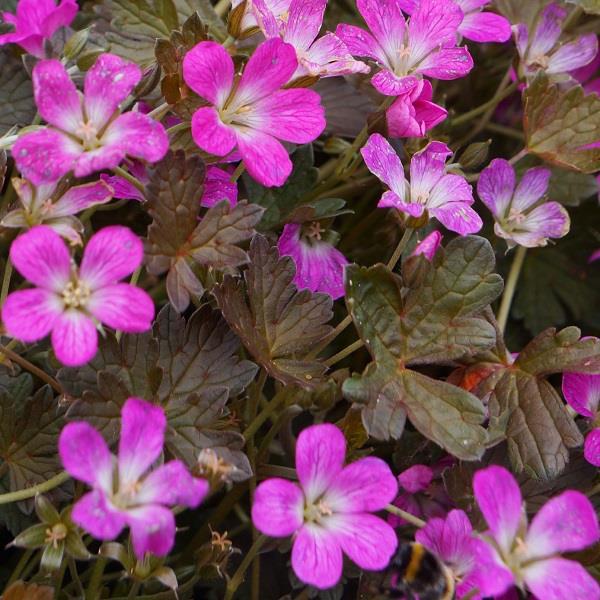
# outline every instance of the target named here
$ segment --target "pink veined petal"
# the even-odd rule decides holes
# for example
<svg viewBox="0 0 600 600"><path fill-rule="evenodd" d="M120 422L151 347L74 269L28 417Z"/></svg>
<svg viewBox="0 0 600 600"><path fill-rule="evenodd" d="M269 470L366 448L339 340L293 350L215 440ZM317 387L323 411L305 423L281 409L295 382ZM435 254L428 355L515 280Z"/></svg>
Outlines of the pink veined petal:
<svg viewBox="0 0 600 600"><path fill-rule="evenodd" d="M558 40L562 31L562 25L567 13L566 9L553 2L545 7L538 22L529 47L528 57L533 58L546 55L554 46Z"/></svg>
<svg viewBox="0 0 600 600"><path fill-rule="evenodd" d="M73 477L95 488L100 488L105 494L112 494L113 476L113 458L103 437L96 429L86 422L73 422L68 424L62 429L58 443L58 449L62 464L68 473Z"/></svg>
<svg viewBox="0 0 600 600"><path fill-rule="evenodd" d="M371 82L375 89L384 95L391 96L396 96L408 93L417 85L418 81L414 76L398 76L388 69L383 69L371 78Z"/></svg>
<svg viewBox="0 0 600 600"><path fill-rule="evenodd" d="M53 59L41 61L34 67L32 77L35 99L40 115L49 123L67 132L74 134L82 124L83 118L81 103L81 98L75 86L71 80L65 68L59 60Z"/></svg>
<svg viewBox="0 0 600 600"><path fill-rule="evenodd" d="M201 42L185 54L183 65L183 75L187 85L199 95L218 107L222 107L230 94L233 83L234 67L231 57L225 48L216 42Z"/></svg>
<svg viewBox="0 0 600 600"><path fill-rule="evenodd" d="M293 0L290 5L289 10L289 15L285 29L284 40L293 45L297 50L306 51L317 36L322 25L327 0Z"/></svg>
<svg viewBox="0 0 600 600"><path fill-rule="evenodd" d="M511 209L521 212L525 211L535 204L546 194L551 174L551 170L541 167L536 167L526 171L518 185L515 191L513 200L511 204Z"/></svg>
<svg viewBox="0 0 600 600"><path fill-rule="evenodd" d="M562 73L574 70L586 65L594 59L598 52L598 40L595 33L591 33L586 35L583 35L571 43L565 44L562 46L550 57L546 71L549 74L555 74Z"/></svg>
<svg viewBox="0 0 600 600"><path fill-rule="evenodd" d="M335 513L327 519L327 526L334 534L344 553L362 569L378 571L387 567L398 546L398 538L393 528L383 520L378 517L367 513L351 514L343 514Z"/></svg>
<svg viewBox="0 0 600 600"><path fill-rule="evenodd" d="M481 172L477 187L477 191L479 196L483 202L495 217L503 217L511 203L515 187L515 170L509 162L503 159L495 159Z"/></svg>
<svg viewBox="0 0 600 600"><path fill-rule="evenodd" d="M419 4L419 0L398 0L398 4L403 12L410 15L415 11Z"/></svg>
<svg viewBox="0 0 600 600"><path fill-rule="evenodd" d="M55 182L74 168L77 158L82 155L83 149L80 145L65 134L50 128L46 128L20 136L15 143L12 150L13 157L22 176L26 178L36 185Z"/></svg>
<svg viewBox="0 0 600 600"><path fill-rule="evenodd" d="M43 36L36 34L27 35L22 33L14 32L3 34L0 35L0 46L14 43L19 45L28 53L39 58L44 58L44 47L43 49L44 40ZM5 16L4 21L9 22ZM4 13L5 15L10 13Z"/></svg>
<svg viewBox="0 0 600 600"><path fill-rule="evenodd" d="M436 151L435 143L430 143L425 149L413 155L410 165L410 197L412 202L422 204L429 205L429 198L432 191L436 185L445 175L445 155Z"/></svg>
<svg viewBox="0 0 600 600"><path fill-rule="evenodd" d="M91 237L84 251L80 269L80 277L93 291L99 288L116 283L123 278L131 274L141 264L143 257L143 246L141 241L129 228L116 225L103 228Z"/></svg>
<svg viewBox="0 0 600 600"><path fill-rule="evenodd" d="M157 556L166 556L174 545L175 535L175 518L170 509L157 505L147 505L147 506L131 509L126 512L126 519L131 531L132 543L135 555L139 560L143 559L146 553L151 553Z"/></svg>
<svg viewBox="0 0 600 600"><path fill-rule="evenodd" d="M34 227L14 240L10 249L10 258L15 268L20 274L31 282L40 287L57 292L62 292L70 279L71 269L70 253L65 243L57 233L47 226L41 225Z"/></svg>
<svg viewBox="0 0 600 600"><path fill-rule="evenodd" d="M567 402L575 411L581 415L591 419L595 417L600 404L600 375L595 374L573 373L564 373L563 377L562 388L563 394Z"/></svg>
<svg viewBox="0 0 600 600"><path fill-rule="evenodd" d="M413 217L418 218L425 212L425 205L420 203L406 202L401 201L399 197L393 191L387 191L382 196L377 205L379 208L386 207L392 207Z"/></svg>
<svg viewBox="0 0 600 600"><path fill-rule="evenodd" d="M335 35L343 41L352 55L372 58L381 65L389 69L394 68L390 62L383 49L370 33L356 26L344 24L339 24L336 29Z"/></svg>
<svg viewBox="0 0 600 600"><path fill-rule="evenodd" d="M146 331L151 328L155 312L152 298L143 290L127 283L120 283L104 286L92 292L87 308L96 319L114 329L130 333L138 333Z"/></svg>
<svg viewBox="0 0 600 600"><path fill-rule="evenodd" d="M431 53L419 64L416 70L426 76L443 80L451 80L466 76L471 70L474 64L471 55L466 47L444 47L439 50Z"/></svg>
<svg viewBox="0 0 600 600"><path fill-rule="evenodd" d="M389 187L392 192L403 202L406 200L406 181L404 175L404 171L401 160L395 151L386 139L379 134L372 134L365 145L361 150L362 155L366 165L369 170L384 183Z"/></svg>
<svg viewBox="0 0 600 600"><path fill-rule="evenodd" d="M255 527L264 534L274 537L286 537L291 535L303 525L304 496L300 488L295 484L284 479L272 478L260 483L256 489L252 507L252 520Z"/></svg>
<svg viewBox="0 0 600 600"><path fill-rule="evenodd" d="M584 446L584 457L586 461L595 466L600 468L600 428L596 428L589 432L585 439Z"/></svg>
<svg viewBox="0 0 600 600"><path fill-rule="evenodd" d="M83 495L75 504L71 516L74 523L90 534L95 538L101 540L113 540L118 536L126 524L123 511L117 510L110 505L104 493L99 490L94 490Z"/></svg>
<svg viewBox="0 0 600 600"><path fill-rule="evenodd" d="M127 98L133 89L140 82L142 75L141 70L137 65L112 54L106 53L100 55L93 66L86 74L84 84L84 105L88 120L99 130L103 128L122 102Z"/></svg>
<svg viewBox="0 0 600 600"><path fill-rule="evenodd" d="M303 430L298 437L296 448L296 468L299 480L305 496L308 502L313 502L326 491L340 474L345 460L346 443L343 433L334 425L325 423L311 426Z"/></svg>
<svg viewBox="0 0 600 600"><path fill-rule="evenodd" d="M474 202L471 185L462 176L451 174L446 174L437 181L431 189L427 204L428 208L434 208L443 207L449 203L455 202L469 205Z"/></svg>
<svg viewBox="0 0 600 600"><path fill-rule="evenodd" d="M165 155L169 147L168 137L163 125L147 115L137 112L129 112L121 115L109 125L101 140L102 144L106 146L117 146L129 156L145 160L152 163L161 160Z"/></svg>
<svg viewBox="0 0 600 600"><path fill-rule="evenodd" d="M537 598L548 600L571 600L577 598L589 600L600 600L600 587L598 583L587 571L582 565L577 562L561 558L553 558L533 563L524 569L524 577L526 585Z"/></svg>
<svg viewBox="0 0 600 600"><path fill-rule="evenodd" d="M426 490L432 482L434 475L433 471L429 466L417 464L410 467L399 474L397 478L400 485L407 491L412 494Z"/></svg>
<svg viewBox="0 0 600 600"><path fill-rule="evenodd" d="M63 365L74 367L83 365L93 358L97 351L97 330L92 320L81 312L75 309L68 309L62 313L57 320L53 329L51 338L54 351L57 358Z"/></svg>
<svg viewBox="0 0 600 600"><path fill-rule="evenodd" d="M276 91L290 80L298 65L295 48L278 38L272 38L260 44L254 52L245 67L231 103L231 110L252 104Z"/></svg>
<svg viewBox="0 0 600 600"><path fill-rule="evenodd" d="M504 594L514 585L514 577L512 573L503 563L496 550L481 539L471 539L471 548L474 558L472 568L463 580L457 587L457 597L461 597L471 589L476 588L480 589L481 595L475 598L492 596L499 600L509 600ZM518 600L518 596L513 599Z"/></svg>
<svg viewBox="0 0 600 600"><path fill-rule="evenodd" d="M421 137L425 132L424 124L418 121L416 117L416 111L411 98L411 93L400 95L397 99L387 111L387 120L389 136L393 138L410 137Z"/></svg>
<svg viewBox="0 0 600 600"><path fill-rule="evenodd" d="M57 202L52 205L51 214L52 218L74 215L83 211L92 206L108 203L113 197L112 189L103 181L99 181L94 183L86 184L69 188L65 194L59 198Z"/></svg>
<svg viewBox="0 0 600 600"><path fill-rule="evenodd" d="M100 179L108 185L113 191L113 197L119 199L130 199L137 200L141 202L145 202L145 196L137 188L124 178L117 176L110 176L106 174L101 174Z"/></svg>
<svg viewBox="0 0 600 600"><path fill-rule="evenodd" d="M151 472L143 481L135 497L135 504L160 504L170 506L179 504L191 508L197 507L208 494L210 486L206 480L193 477L183 462L179 460L172 460L160 466Z"/></svg>
<svg viewBox="0 0 600 600"><path fill-rule="evenodd" d="M448 229L462 235L467 235L475 233L481 230L483 224L482 220L475 210L469 204L462 202L448 202L450 203L430 209L431 216L433 216Z"/></svg>
<svg viewBox="0 0 600 600"><path fill-rule="evenodd" d="M523 509L521 493L518 485L512 474L502 467L496 466L490 466L475 473L473 480L473 487L475 498L483 515L489 526L493 536L503 551L508 553L510 549L523 517Z"/></svg>
<svg viewBox="0 0 600 600"><path fill-rule="evenodd" d="M57 6L53 6L51 11L42 21L40 25L40 32L48 39L52 37L56 30L63 26L69 26L74 19L78 11L78 6L76 0L61 0Z"/></svg>
<svg viewBox="0 0 600 600"><path fill-rule="evenodd" d="M465 15L460 25L458 30L461 35L470 40L483 43L488 42L497 42L502 43L508 41L512 34L510 22L503 16L488 12L472 12Z"/></svg>
<svg viewBox="0 0 600 600"><path fill-rule="evenodd" d="M238 148L247 170L251 177L266 187L279 186L283 185L291 173L292 169L292 163L284 146L274 136L255 130L246 130L236 129Z"/></svg>
<svg viewBox="0 0 600 600"><path fill-rule="evenodd" d="M196 144L203 150L211 154L218 156L224 156L230 153L234 148L236 144L236 138L233 127L224 124L221 120L217 111L211 107L205 107L197 109L192 118L192 136Z"/></svg>
<svg viewBox="0 0 600 600"><path fill-rule="evenodd" d="M238 192L236 183L230 181L231 175L229 172L214 166L208 166L206 173L203 194L201 200L201 205L205 207L211 207L220 201L225 199L234 207L237 203Z"/></svg>
<svg viewBox="0 0 600 600"><path fill-rule="evenodd" d="M81 233L83 233L83 226L77 218L73 216L61 217L48 219L45 223L72 245L82 245Z"/></svg>
<svg viewBox="0 0 600 600"><path fill-rule="evenodd" d="M285 25L279 21L266 0L252 0L252 10L253 12L259 27L267 39L268 38L279 37Z"/></svg>
<svg viewBox="0 0 600 600"><path fill-rule="evenodd" d="M121 415L121 433L119 441L118 464L120 488L125 489L131 485L136 485L140 478L158 457L163 449L166 420L164 410L160 407L135 397L131 397L124 404Z"/></svg>
<svg viewBox="0 0 600 600"><path fill-rule="evenodd" d="M301 581L320 589L325 589L335 586L341 578L343 565L342 550L336 533L315 524L307 523L299 531L294 540L291 559L294 572Z"/></svg>
<svg viewBox="0 0 600 600"><path fill-rule="evenodd" d="M371 512L381 510L393 501L398 491L398 484L387 463L377 457L365 457L343 468L341 472L337 475L325 493L323 500L335 513L348 513Z"/></svg>
<svg viewBox="0 0 600 600"><path fill-rule="evenodd" d="M63 309L61 298L57 294L44 289L35 288L16 291L9 294L2 307L2 321L7 332L10 336L27 343L35 342L43 338L50 333Z"/></svg>
<svg viewBox="0 0 600 600"><path fill-rule="evenodd" d="M465 14L469 12L482 10L481 9L485 6L489 5L492 0L454 0L461 9Z"/></svg>
<svg viewBox="0 0 600 600"><path fill-rule="evenodd" d="M415 533L415 540L423 545L436 555L445 563L451 565L456 575L464 575L472 568L474 561L474 556L471 544L472 540L472 526L466 514L461 510L451 510L445 518L431 518L426 525Z"/></svg>
<svg viewBox="0 0 600 600"><path fill-rule="evenodd" d="M557 202L547 202L538 206L526 215L518 230L513 231L510 235L517 244L527 247L545 246L548 238L560 238L567 234L570 228L570 220L568 212L562 205Z"/></svg>
<svg viewBox="0 0 600 600"><path fill-rule="evenodd" d="M540 509L531 522L525 541L527 549L528 558L541 558L564 552L568 552L581 550L595 543L600 537L600 531L596 514L594 508L588 498L580 492L569 490L551 499Z"/></svg>
<svg viewBox="0 0 600 600"><path fill-rule="evenodd" d="M332 33L328 33L315 41L306 52L305 57L300 62L299 69L306 68L309 73L323 77L327 77L351 74L356 73L369 73L370 67L361 61L355 60L342 40Z"/></svg>

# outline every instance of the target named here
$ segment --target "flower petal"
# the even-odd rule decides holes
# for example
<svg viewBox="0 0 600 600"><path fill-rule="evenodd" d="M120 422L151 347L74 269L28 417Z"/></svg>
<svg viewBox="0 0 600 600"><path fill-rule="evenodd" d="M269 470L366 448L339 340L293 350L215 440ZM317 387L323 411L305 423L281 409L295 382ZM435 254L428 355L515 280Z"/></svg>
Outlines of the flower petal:
<svg viewBox="0 0 600 600"><path fill-rule="evenodd" d="M286 537L291 535L301 527L303 522L304 496L300 488L295 484L284 479L272 478L260 483L256 489L252 507L252 520L255 527L264 534L274 537Z"/></svg>
<svg viewBox="0 0 600 600"><path fill-rule="evenodd" d="M541 167L528 169L523 176L516 188L511 208L517 211L521 212L525 211L535 204L546 194L551 174L551 170Z"/></svg>
<svg viewBox="0 0 600 600"><path fill-rule="evenodd" d="M528 588L532 591L536 598L547 600L571 600L577 598L589 600L600 600L600 587L598 583L587 571L582 565L574 561L560 558L554 558L536 562L524 569L524 578Z"/></svg>
<svg viewBox="0 0 600 600"><path fill-rule="evenodd" d="M556 43L561 35L563 22L567 14L566 9L560 6L555 2L552 2L545 7L538 21L528 52L528 57L534 57L543 56L549 53Z"/></svg>
<svg viewBox="0 0 600 600"><path fill-rule="evenodd" d="M126 524L123 512L115 510L108 502L104 493L98 490L93 490L80 498L74 505L71 517L74 523L90 534L95 538L101 540L111 540L116 538L120 533Z"/></svg>
<svg viewBox="0 0 600 600"><path fill-rule="evenodd" d="M448 229L462 235L467 235L475 233L481 230L483 223L481 218L477 213L468 203L460 202L448 202L447 204L430 209L431 216L433 216Z"/></svg>
<svg viewBox="0 0 600 600"><path fill-rule="evenodd" d="M477 42L483 43L490 42L498 42L502 43L508 41L512 34L510 22L503 16L488 12L472 12L465 15L458 29L459 33L467 39Z"/></svg>
<svg viewBox="0 0 600 600"><path fill-rule="evenodd" d="M547 202L537 207L525 216L524 220L519 224L519 228L510 233L507 237L513 240L518 244L527 247L545 246L548 238L560 238L567 234L570 228L570 220L568 212L562 205L557 202Z"/></svg>
<svg viewBox="0 0 600 600"><path fill-rule="evenodd" d="M319 589L327 589L337 584L341 577L343 563L341 546L335 533L317 525L305 524L298 533L293 544L291 560L293 569L298 578L303 582Z"/></svg>
<svg viewBox="0 0 600 600"><path fill-rule="evenodd" d="M74 478L84 482L92 487L99 488L108 494L112 494L113 474L113 458L103 437L96 429L86 422L73 422L68 424L62 429L58 443L58 449L62 464L68 473Z"/></svg>
<svg viewBox="0 0 600 600"><path fill-rule="evenodd" d="M495 217L503 217L510 205L515 188L515 170L509 162L503 159L495 159L481 172L477 186L477 191L479 196L483 202Z"/></svg>
<svg viewBox="0 0 600 600"><path fill-rule="evenodd" d="M305 57L300 59L299 71L305 69L308 75L319 75L322 77L328 77L352 74L355 73L369 73L370 67L363 62L353 58L344 42L334 34L328 33L315 41L306 52ZM298 77L298 70L294 75Z"/></svg>
<svg viewBox="0 0 600 600"><path fill-rule="evenodd" d="M399 76L387 69L382 69L370 80L375 89L384 95L391 96L396 96L411 92L417 83L416 78L411 76Z"/></svg>
<svg viewBox="0 0 600 600"><path fill-rule="evenodd" d="M49 40L60 27L70 25L74 19L79 9L76 0L61 0L57 7L54 3L54 0L51 1L52 6L50 11L40 23L40 32ZM34 0L39 8L40 0ZM19 5L24 4L22 0Z"/></svg>
<svg viewBox="0 0 600 600"><path fill-rule="evenodd" d="M379 134L372 134L365 145L361 150L362 155L367 168L383 182L404 202L406 194L406 181L404 177L404 170L400 159L396 152L385 138Z"/></svg>
<svg viewBox="0 0 600 600"><path fill-rule="evenodd" d="M563 378L562 389L565 399L571 407L581 415L593 419L600 405L600 375L577 373L564 373Z"/></svg>
<svg viewBox="0 0 600 600"><path fill-rule="evenodd" d="M143 202L145 201L145 197L141 191L127 180L118 176L110 176L106 174L101 174L100 179L108 185L113 191L113 197L120 199L131 199Z"/></svg>
<svg viewBox="0 0 600 600"><path fill-rule="evenodd" d="M596 428L589 432L585 439L584 446L584 457L589 463L597 467L600 467L600 428Z"/></svg>
<svg viewBox="0 0 600 600"><path fill-rule="evenodd" d="M237 204L238 191L236 182L231 182L231 173L215 166L209 166L206 170L206 175L204 185L203 194L201 200L201 205L210 208L222 200L227 200L232 207Z"/></svg>
<svg viewBox="0 0 600 600"><path fill-rule="evenodd" d="M126 150L120 143L115 144L105 144L94 150L84 152L78 156L75 162L73 172L78 177L86 177L91 174L102 170L114 169L126 158Z"/></svg>
<svg viewBox="0 0 600 600"><path fill-rule="evenodd" d="M132 273L141 264L143 257L143 246L141 241L129 228L115 225L103 228L92 236L86 246L84 251L80 269L80 278L94 291L104 286L113 284Z"/></svg>
<svg viewBox="0 0 600 600"><path fill-rule="evenodd" d="M399 474L397 478L400 486L410 493L413 494L426 490L432 482L434 475L433 470L425 465L417 464L410 467Z"/></svg>
<svg viewBox="0 0 600 600"><path fill-rule="evenodd" d="M132 543L135 555L139 560L143 559L146 553L151 553L157 556L166 556L174 545L175 533L175 518L170 509L156 505L148 505L143 507L127 510L127 522L131 530Z"/></svg>
<svg viewBox="0 0 600 600"><path fill-rule="evenodd" d="M120 488L126 489L129 485L136 485L140 478L158 457L163 449L166 420L164 410L159 406L154 405L139 398L131 397L124 404L121 415L121 433L119 441L118 463Z"/></svg>
<svg viewBox="0 0 600 600"><path fill-rule="evenodd" d="M284 146L272 136L256 130L236 130L239 151L249 174L257 181L266 187L279 186L283 185L292 171L292 163Z"/></svg>
<svg viewBox="0 0 600 600"><path fill-rule="evenodd" d="M475 498L483 515L486 520L495 539L503 551L509 552L523 517L523 508L522 499L519 487L515 479L505 468L497 466L490 466L475 473L473 480L473 487Z"/></svg>
<svg viewBox="0 0 600 600"><path fill-rule="evenodd" d="M563 73L577 69L588 64L594 59L598 52L598 40L595 33L579 36L574 42L563 45L550 57L546 71L549 74L554 74Z"/></svg>
<svg viewBox="0 0 600 600"><path fill-rule="evenodd" d="M60 298L55 294L44 289L34 288L14 292L8 295L2 308L2 320L8 335L26 343L36 342L49 334L63 310L63 305Z"/></svg>
<svg viewBox="0 0 600 600"><path fill-rule="evenodd" d="M121 283L105 286L96 290L92 294L88 304L88 308L95 318L112 328L130 333L138 333L146 331L151 328L155 312L153 300L145 291L130 284Z"/></svg>
<svg viewBox="0 0 600 600"><path fill-rule="evenodd" d="M451 80L466 76L471 70L474 64L471 55L466 47L447 47L431 53L419 65L417 71L426 76L443 80Z"/></svg>
<svg viewBox="0 0 600 600"><path fill-rule="evenodd" d="M416 256L423 255L427 260L431 262L441 243L443 235L438 231L434 231L422 240L418 242L411 256ZM405 487L402 483L399 475L399 482Z"/></svg>
<svg viewBox="0 0 600 600"><path fill-rule="evenodd" d="M352 55L372 58L381 65L389 68L393 68L383 49L371 34L363 29L352 25L344 24L339 24L336 29L335 35L343 41Z"/></svg>
<svg viewBox="0 0 600 600"><path fill-rule="evenodd" d="M204 107L197 110L192 117L192 136L196 144L203 150L211 154L218 156L225 156L233 150L236 144L236 137L233 128L224 124L221 120L217 111L211 107Z"/></svg>
<svg viewBox="0 0 600 600"><path fill-rule="evenodd" d="M86 363L94 357L97 351L97 332L93 321L78 310L72 309L64 311L57 320L53 329L51 338L54 351L58 360L66 366L80 366Z"/></svg>
<svg viewBox="0 0 600 600"><path fill-rule="evenodd" d="M445 518L433 518L428 521L425 526L418 530L415 535L415 540L423 545L437 556L445 563L451 565L454 572L457 576L463 576L470 571L474 564L475 558L472 546L472 526L465 512L461 510L451 510Z"/></svg>
<svg viewBox="0 0 600 600"><path fill-rule="evenodd" d="M328 489L341 472L345 459L346 443L343 433L333 424L320 424L311 426L303 430L298 437L296 448L296 468L299 480L308 503L314 501Z"/></svg>
<svg viewBox="0 0 600 600"><path fill-rule="evenodd" d="M289 10L289 14L285 29L285 41L291 44L298 50L307 50L317 36L322 25L325 9L327 4L327 0L305 0L300 1L291 2Z"/></svg>
<svg viewBox="0 0 600 600"><path fill-rule="evenodd" d="M50 213L52 218L74 215L85 210L89 207L109 202L113 198L112 189L102 181L98 182L72 187L52 205Z"/></svg>

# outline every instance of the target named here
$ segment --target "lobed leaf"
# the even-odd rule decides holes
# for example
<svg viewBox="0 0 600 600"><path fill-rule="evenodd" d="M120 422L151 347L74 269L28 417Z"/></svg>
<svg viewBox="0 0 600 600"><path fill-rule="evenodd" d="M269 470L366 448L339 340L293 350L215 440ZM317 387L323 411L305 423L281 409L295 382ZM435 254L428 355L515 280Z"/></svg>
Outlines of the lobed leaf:
<svg viewBox="0 0 600 600"><path fill-rule="evenodd" d="M0 136L15 126L24 126L30 124L36 113L31 81L24 68L21 60L13 54L8 46L0 47Z"/></svg>

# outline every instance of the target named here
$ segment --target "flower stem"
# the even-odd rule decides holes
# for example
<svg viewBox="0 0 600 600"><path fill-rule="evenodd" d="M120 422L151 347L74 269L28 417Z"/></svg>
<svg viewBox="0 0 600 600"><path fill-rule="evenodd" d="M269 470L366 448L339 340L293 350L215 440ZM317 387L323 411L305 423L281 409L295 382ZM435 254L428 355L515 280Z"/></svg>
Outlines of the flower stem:
<svg viewBox="0 0 600 600"><path fill-rule="evenodd" d="M59 486L70 479L70 475L65 471L63 471L46 481L28 488L0 495L0 505L19 501L34 497L39 493L43 493L51 490Z"/></svg>
<svg viewBox="0 0 600 600"><path fill-rule="evenodd" d="M170 105L166 102L160 105L147 114L147 116L154 119L159 120L169 111Z"/></svg>
<svg viewBox="0 0 600 600"><path fill-rule="evenodd" d="M361 348L364 344L363 340L359 339L343 349L325 361L323 362L326 366L330 367L350 355L357 350Z"/></svg>
<svg viewBox="0 0 600 600"><path fill-rule="evenodd" d="M519 246L516 251L505 286L497 319L500 332L504 333L516 287L525 258L527 249L523 246Z"/></svg>
<svg viewBox="0 0 600 600"><path fill-rule="evenodd" d="M414 229L410 227L407 227L404 232L404 233L392 255L389 260L387 264L388 269L393 271L399 260L409 243L411 239L414 232Z"/></svg>
<svg viewBox="0 0 600 600"><path fill-rule="evenodd" d="M102 556L98 556L98 557L92 571L91 577L86 591L85 600L99 600L100 596L100 591L104 569L108 561L108 559Z"/></svg>
<svg viewBox="0 0 600 600"><path fill-rule="evenodd" d="M390 504L385 507L386 511L399 517L410 523L416 527L421 528L425 526L426 522L411 514L391 504Z"/></svg>
<svg viewBox="0 0 600 600"><path fill-rule="evenodd" d="M134 581L133 585L131 587L127 596L128 599L132 599L136 597L137 597L139 591L141 586L141 582L139 581Z"/></svg>
<svg viewBox="0 0 600 600"><path fill-rule="evenodd" d="M245 169L245 164L241 161L236 168L230 179L231 184L232 183L236 182L243 173L244 173Z"/></svg>
<svg viewBox="0 0 600 600"><path fill-rule="evenodd" d="M13 270L12 263L8 257L6 264L3 277L1 290L0 295L0 306L3 306L6 299L9 291L11 278Z"/></svg>
<svg viewBox="0 0 600 600"><path fill-rule="evenodd" d="M286 396L282 393L276 395L258 415L252 420L243 433L245 440L248 440L253 437L262 425L282 403L285 397Z"/></svg>
<svg viewBox="0 0 600 600"><path fill-rule="evenodd" d="M113 167L113 172L117 175L125 179L140 191L144 193L145 189L144 185L135 177L120 167Z"/></svg>
<svg viewBox="0 0 600 600"><path fill-rule="evenodd" d="M0 354L4 354L8 358L26 370L35 375L40 379L48 384L59 394L64 395L64 391L62 387L58 382L58 381L39 368L34 365L26 359L11 350L6 346L0 345Z"/></svg>
<svg viewBox="0 0 600 600"><path fill-rule="evenodd" d="M261 534L257 538L242 561L240 565L228 583L227 586L224 600L232 600L237 590L241 584L248 568L268 538Z"/></svg>
<svg viewBox="0 0 600 600"><path fill-rule="evenodd" d="M528 152L527 148L524 148L521 150L508 161L511 165L515 164L525 157L528 153Z"/></svg>
<svg viewBox="0 0 600 600"><path fill-rule="evenodd" d="M454 127L468 122L479 115L484 113L498 104L504 99L513 93L517 89L518 83L516 82L511 83L508 87L504 87L504 80L503 80L497 91L491 99L479 106L467 112L452 119L450 124Z"/></svg>

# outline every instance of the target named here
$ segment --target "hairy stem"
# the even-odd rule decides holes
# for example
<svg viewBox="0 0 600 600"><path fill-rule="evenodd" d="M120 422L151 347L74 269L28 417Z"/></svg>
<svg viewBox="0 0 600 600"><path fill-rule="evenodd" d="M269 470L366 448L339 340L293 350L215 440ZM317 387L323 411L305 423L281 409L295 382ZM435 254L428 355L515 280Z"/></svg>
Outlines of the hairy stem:
<svg viewBox="0 0 600 600"><path fill-rule="evenodd" d="M329 367L330 367L353 353L365 345L362 339L359 339L343 349L328 359L324 361L324 364Z"/></svg>
<svg viewBox="0 0 600 600"><path fill-rule="evenodd" d="M387 264L388 269L393 271L402 255L402 254L406 249L411 239L414 232L414 229L410 227L407 227L397 246L389 260Z"/></svg>
<svg viewBox="0 0 600 600"><path fill-rule="evenodd" d="M0 295L0 306L3 306L8 294L10 286L11 278L13 270L12 263L8 257L6 264L3 277L1 290Z"/></svg>
<svg viewBox="0 0 600 600"><path fill-rule="evenodd" d="M2 354L49 385L59 394L64 395L65 393L62 387L58 382L58 381L36 366L26 359L14 352L6 346L0 345L0 354Z"/></svg>
<svg viewBox="0 0 600 600"><path fill-rule="evenodd" d="M391 504L390 504L385 507L386 511L399 517L403 519L418 528L423 528L426 524L426 522L419 518Z"/></svg>
<svg viewBox="0 0 600 600"><path fill-rule="evenodd" d="M526 254L526 248L518 245L506 282L499 310L497 319L500 332L504 333L506 326L512 302L520 274Z"/></svg>
<svg viewBox="0 0 600 600"><path fill-rule="evenodd" d="M39 493L43 493L51 490L59 486L70 479L70 475L65 471L63 471L46 481L28 488L0 495L0 505L19 501L34 497Z"/></svg>
<svg viewBox="0 0 600 600"><path fill-rule="evenodd" d="M232 600L237 590L243 581L246 572L252 562L268 538L263 535L259 535L246 555L238 568L228 583L227 586L224 600Z"/></svg>
<svg viewBox="0 0 600 600"><path fill-rule="evenodd" d="M113 168L113 172L117 175L125 179L135 187L141 192L144 193L145 189L144 184L131 174L122 168L117 166Z"/></svg>

